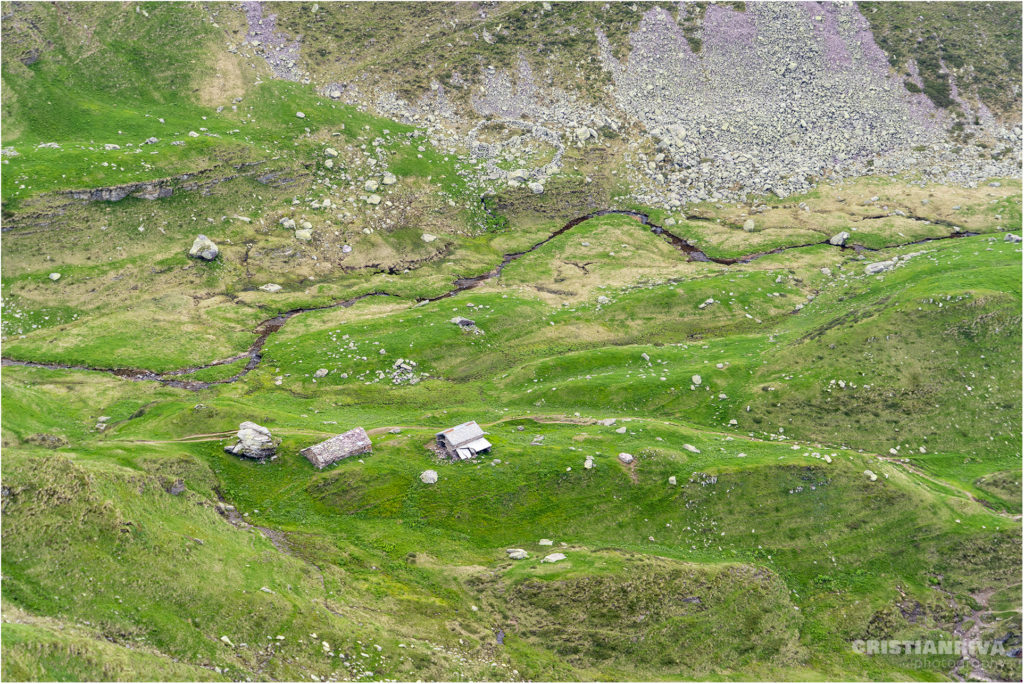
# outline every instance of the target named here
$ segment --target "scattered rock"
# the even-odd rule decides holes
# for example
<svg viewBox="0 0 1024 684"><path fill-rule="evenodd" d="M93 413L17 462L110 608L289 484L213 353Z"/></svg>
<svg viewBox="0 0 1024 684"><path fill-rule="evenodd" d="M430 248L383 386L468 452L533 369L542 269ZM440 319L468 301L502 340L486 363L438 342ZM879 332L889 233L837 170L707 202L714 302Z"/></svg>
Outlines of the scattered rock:
<svg viewBox="0 0 1024 684"><path fill-rule="evenodd" d="M549 539L544 538L544 539L539 540L538 545L545 546L553 546L553 541Z"/></svg>
<svg viewBox="0 0 1024 684"><path fill-rule="evenodd" d="M528 187L532 193L537 194L542 194L544 191L544 187L541 183L535 182L528 183Z"/></svg>
<svg viewBox="0 0 1024 684"><path fill-rule="evenodd" d="M392 173L388 172L384 174L381 183L386 186L393 185L397 183L397 177Z"/></svg>
<svg viewBox="0 0 1024 684"><path fill-rule="evenodd" d="M754 231L756 226L755 222L752 218L748 218L744 223L742 227L744 231L749 233Z"/></svg>
<svg viewBox="0 0 1024 684"><path fill-rule="evenodd" d="M312 229L300 229L295 231L294 236L298 240L307 242L312 240Z"/></svg>
<svg viewBox="0 0 1024 684"><path fill-rule="evenodd" d="M328 375L329 371L327 368L321 368L314 372L313 377L316 378L322 378Z"/></svg>
<svg viewBox="0 0 1024 684"><path fill-rule="evenodd" d="M1004 242L1021 243L1024 238L1022 236L1010 233L1007 233L1004 238Z"/></svg>
<svg viewBox="0 0 1024 684"><path fill-rule="evenodd" d="M435 484L438 480L438 475L436 471L432 470L427 470L420 474L420 479L423 483L428 484Z"/></svg>
<svg viewBox="0 0 1024 684"><path fill-rule="evenodd" d="M878 476L872 471L870 470L866 470L865 469L864 474L869 480L873 482L877 480Z"/></svg>
<svg viewBox="0 0 1024 684"><path fill-rule="evenodd" d="M624 464L630 464L634 461L634 457L630 453L623 452L618 455L618 459Z"/></svg>
<svg viewBox="0 0 1024 684"><path fill-rule="evenodd" d="M894 258L894 259L886 261L872 263L865 266L865 274L872 275L892 270L898 262L898 258Z"/></svg>
<svg viewBox="0 0 1024 684"><path fill-rule="evenodd" d="M842 231L829 239L829 244L836 246L844 246L850 237L850 232Z"/></svg>
<svg viewBox="0 0 1024 684"><path fill-rule="evenodd" d="M437 236L428 233L424 233L420 236L422 240L427 243L431 243L437 239Z"/></svg>
<svg viewBox="0 0 1024 684"><path fill-rule="evenodd" d="M262 460L275 456L277 444L268 429L250 421L241 422L237 435L238 442L233 446L225 447L225 452L254 459Z"/></svg>
<svg viewBox="0 0 1024 684"><path fill-rule="evenodd" d="M339 154L337 150L333 148L329 147L324 150L325 156L329 158L337 158Z"/></svg>
<svg viewBox="0 0 1024 684"><path fill-rule="evenodd" d="M683 447L686 450L692 453L696 453L697 454L701 453L699 449L692 445L688 444L684 444Z"/></svg>
<svg viewBox="0 0 1024 684"><path fill-rule="evenodd" d="M303 112L299 111L297 112L296 112L295 116L300 119L304 119L306 116Z"/></svg>
<svg viewBox="0 0 1024 684"><path fill-rule="evenodd" d="M668 483L671 485L675 485L677 484L677 480L676 476L670 476L668 479Z"/></svg>
<svg viewBox="0 0 1024 684"><path fill-rule="evenodd" d="M544 563L555 563L566 559L565 554L556 552L548 555L543 558L541 562Z"/></svg>
<svg viewBox="0 0 1024 684"><path fill-rule="evenodd" d="M528 558L528 552L522 549L507 549L507 553L510 559L515 560L523 560Z"/></svg>
<svg viewBox="0 0 1024 684"><path fill-rule="evenodd" d="M382 199L378 194L372 194L366 197L366 203L374 206L379 205Z"/></svg>
<svg viewBox="0 0 1024 684"><path fill-rule="evenodd" d="M48 278L52 281L56 282L57 281L62 277L60 273L56 272L53 272L49 274Z"/></svg>
<svg viewBox="0 0 1024 684"><path fill-rule="evenodd" d="M270 293L275 293L280 291L284 288L278 284L274 283L268 283L259 287L258 289Z"/></svg>
<svg viewBox="0 0 1024 684"><path fill-rule="evenodd" d="M216 244L205 235L200 234L195 239L189 251L189 257L194 258L198 258L207 261L211 261L217 258L219 253L219 249Z"/></svg>

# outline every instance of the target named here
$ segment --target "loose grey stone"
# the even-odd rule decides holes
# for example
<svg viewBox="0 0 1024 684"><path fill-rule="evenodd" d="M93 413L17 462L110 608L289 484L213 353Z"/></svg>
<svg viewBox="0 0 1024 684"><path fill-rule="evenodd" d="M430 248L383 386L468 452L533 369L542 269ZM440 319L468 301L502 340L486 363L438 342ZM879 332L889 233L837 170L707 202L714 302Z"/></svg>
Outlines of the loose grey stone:
<svg viewBox="0 0 1024 684"><path fill-rule="evenodd" d="M208 261L216 259L219 253L219 249L216 244L205 235L200 234L195 239L189 251L189 256L193 258L197 258Z"/></svg>
<svg viewBox="0 0 1024 684"><path fill-rule="evenodd" d="M232 454L262 460L274 456L277 444L268 429L250 421L241 422L237 435L237 443L233 446L225 447L225 451Z"/></svg>

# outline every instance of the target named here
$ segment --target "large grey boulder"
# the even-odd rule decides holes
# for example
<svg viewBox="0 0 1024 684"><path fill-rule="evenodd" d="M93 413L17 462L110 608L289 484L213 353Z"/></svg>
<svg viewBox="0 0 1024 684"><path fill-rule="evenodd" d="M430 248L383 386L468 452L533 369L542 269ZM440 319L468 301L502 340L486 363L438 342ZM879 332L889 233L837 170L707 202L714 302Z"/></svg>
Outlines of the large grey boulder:
<svg viewBox="0 0 1024 684"><path fill-rule="evenodd" d="M254 459L262 460L275 456L277 443L272 436L270 430L250 421L241 422L237 435L237 443L233 446L225 447L226 452L232 454Z"/></svg>
<svg viewBox="0 0 1024 684"><path fill-rule="evenodd" d="M216 244L205 235L200 234L195 239L189 251L189 256L207 261L211 261L217 258L219 254L219 249Z"/></svg>
<svg viewBox="0 0 1024 684"><path fill-rule="evenodd" d="M1024 239L1022 236L1010 233L1007 233L1004 238L1004 242L1021 243Z"/></svg>
<svg viewBox="0 0 1024 684"><path fill-rule="evenodd" d="M438 475L436 471L432 470L427 470L420 474L420 479L423 483L428 484L435 484L438 480Z"/></svg>
<svg viewBox="0 0 1024 684"><path fill-rule="evenodd" d="M544 563L555 563L566 559L565 554L561 553L553 553L544 557L541 562Z"/></svg>
<svg viewBox="0 0 1024 684"><path fill-rule="evenodd" d="M507 552L510 559L515 560L523 560L528 558L528 554L525 550L521 549L507 549Z"/></svg>
<svg viewBox="0 0 1024 684"><path fill-rule="evenodd" d="M842 231L829 239L829 244L836 246L844 246L847 241L850 237L850 232Z"/></svg>

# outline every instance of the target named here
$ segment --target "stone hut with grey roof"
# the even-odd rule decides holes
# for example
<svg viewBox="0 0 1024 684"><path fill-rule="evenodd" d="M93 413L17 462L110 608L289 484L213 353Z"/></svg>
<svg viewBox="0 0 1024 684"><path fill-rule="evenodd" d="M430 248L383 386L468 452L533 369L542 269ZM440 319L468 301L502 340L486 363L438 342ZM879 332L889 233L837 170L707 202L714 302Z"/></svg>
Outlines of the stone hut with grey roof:
<svg viewBox="0 0 1024 684"><path fill-rule="evenodd" d="M484 432L475 421L469 421L435 434L438 449L449 458L455 460L469 460L490 449L492 445L484 436Z"/></svg>
<svg viewBox="0 0 1024 684"><path fill-rule="evenodd" d="M349 457L372 452L372 444L365 430L360 426L322 442L304 449L300 452L315 466L320 469Z"/></svg>

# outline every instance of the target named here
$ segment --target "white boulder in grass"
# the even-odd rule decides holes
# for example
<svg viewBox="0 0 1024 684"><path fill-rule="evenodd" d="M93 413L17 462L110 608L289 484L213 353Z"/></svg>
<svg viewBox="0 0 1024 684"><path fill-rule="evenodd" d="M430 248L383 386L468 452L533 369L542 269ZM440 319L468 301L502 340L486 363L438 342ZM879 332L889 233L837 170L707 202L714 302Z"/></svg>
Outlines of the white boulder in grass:
<svg viewBox="0 0 1024 684"><path fill-rule="evenodd" d="M207 261L211 261L217 258L219 254L219 249L216 244L205 235L200 234L195 239L189 251L189 257L201 259Z"/></svg>
<svg viewBox="0 0 1024 684"><path fill-rule="evenodd" d="M233 446L224 447L226 452L232 454L254 459L262 460L275 455L277 444L271 433L267 428L250 421L245 421L240 424L237 434L237 443Z"/></svg>

